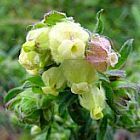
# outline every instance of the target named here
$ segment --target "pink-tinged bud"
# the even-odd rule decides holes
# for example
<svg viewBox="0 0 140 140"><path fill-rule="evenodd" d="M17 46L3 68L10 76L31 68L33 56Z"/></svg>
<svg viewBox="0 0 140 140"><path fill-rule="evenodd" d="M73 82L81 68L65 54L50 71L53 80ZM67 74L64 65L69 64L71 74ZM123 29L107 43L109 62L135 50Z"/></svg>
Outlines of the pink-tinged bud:
<svg viewBox="0 0 140 140"><path fill-rule="evenodd" d="M101 47L103 49L107 52L109 52L107 53L111 52L111 44L109 40L105 37L103 36L95 35L92 39L90 43L88 43L97 47Z"/></svg>
<svg viewBox="0 0 140 140"><path fill-rule="evenodd" d="M93 37L89 43L89 46L87 50L86 51L86 58L89 62L93 64L97 70L98 71L102 72L106 71L108 66L114 66L117 62L117 56L115 52L112 53L111 45L110 41L106 38L102 36L97 35ZM114 59L116 60L113 60L113 62L110 60Z"/></svg>

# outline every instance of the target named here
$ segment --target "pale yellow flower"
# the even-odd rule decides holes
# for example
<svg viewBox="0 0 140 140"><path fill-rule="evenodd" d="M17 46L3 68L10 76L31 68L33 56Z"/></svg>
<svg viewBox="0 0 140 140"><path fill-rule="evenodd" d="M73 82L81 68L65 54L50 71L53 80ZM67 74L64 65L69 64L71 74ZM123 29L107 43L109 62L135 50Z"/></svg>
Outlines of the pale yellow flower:
<svg viewBox="0 0 140 140"><path fill-rule="evenodd" d="M118 57L116 53L114 52L113 52L109 54L108 57L108 62L113 68L118 62Z"/></svg>
<svg viewBox="0 0 140 140"><path fill-rule="evenodd" d="M56 96L60 93L54 88L49 86L45 86L47 87L42 87L43 92L46 94L50 94L54 96Z"/></svg>
<svg viewBox="0 0 140 140"><path fill-rule="evenodd" d="M58 67L53 67L49 69L43 73L42 78L43 81L45 85L46 86L42 88L44 92L45 93L47 94L58 95L58 92L59 90L64 88L66 83L65 77L64 77L62 72L60 68Z"/></svg>
<svg viewBox="0 0 140 140"><path fill-rule="evenodd" d="M30 70L26 69L27 72L32 75L37 75L39 70L37 69Z"/></svg>
<svg viewBox="0 0 140 140"><path fill-rule="evenodd" d="M105 95L104 91L102 87L100 87L100 90L98 87L94 86L92 86L91 91L86 93L84 93L81 95L79 97L80 102L81 106L82 106L91 112L90 113L90 114L92 118L97 120L103 117L103 113L102 112L105 107Z"/></svg>
<svg viewBox="0 0 140 140"><path fill-rule="evenodd" d="M78 94L82 94L86 93L90 91L90 85L86 82L82 82L80 83L74 83L72 84L71 89L72 93Z"/></svg>
<svg viewBox="0 0 140 140"><path fill-rule="evenodd" d="M40 59L39 54L33 51L31 51L27 53L22 49L20 54L19 57L19 63L28 70L33 70L39 67Z"/></svg>
<svg viewBox="0 0 140 140"><path fill-rule="evenodd" d="M87 40L88 42L89 34L80 26L81 25L70 21L64 21L66 22L60 22L55 25L55 27L54 25L50 31L49 35L50 45L51 52L54 60L58 63L62 62L65 58L66 54L68 54L69 57L76 58L80 56L81 58L81 56L83 57L84 52L85 54L85 48ZM70 53L69 55L68 53L69 51ZM74 51L73 54L72 51L73 51ZM71 48L72 50L69 49ZM71 56L71 52L72 54ZM66 50L63 50L64 49ZM64 55L64 58L63 57Z"/></svg>
<svg viewBox="0 0 140 140"><path fill-rule="evenodd" d="M59 58L61 62L66 59L75 59L84 58L85 47L85 43L82 41L78 39L74 39L76 40L66 40L62 41L62 42L58 48L58 52Z"/></svg>
<svg viewBox="0 0 140 140"><path fill-rule="evenodd" d="M26 41L30 41L35 40L42 34L46 34L46 38L48 36L49 28L47 27L43 27L45 28L40 28L29 31L26 37Z"/></svg>
<svg viewBox="0 0 140 140"><path fill-rule="evenodd" d="M103 118L102 108L99 106L98 107L91 109L90 114L90 116L94 119L98 120L102 118Z"/></svg>
<svg viewBox="0 0 140 140"><path fill-rule="evenodd" d="M67 60L63 61L63 62L60 66L64 75L66 79L69 83L69 85L74 84L72 83L77 83L77 84L82 82L86 82L90 84L91 83L95 83L97 80L98 79L94 66L85 60L83 59L78 59L78 60L73 59L71 60Z"/></svg>
<svg viewBox="0 0 140 140"><path fill-rule="evenodd" d="M44 28L35 29L28 32L26 39L26 41L23 45L24 50L27 51L33 50L33 49L38 51L47 50L49 49L49 33L50 29L48 27L44 27Z"/></svg>

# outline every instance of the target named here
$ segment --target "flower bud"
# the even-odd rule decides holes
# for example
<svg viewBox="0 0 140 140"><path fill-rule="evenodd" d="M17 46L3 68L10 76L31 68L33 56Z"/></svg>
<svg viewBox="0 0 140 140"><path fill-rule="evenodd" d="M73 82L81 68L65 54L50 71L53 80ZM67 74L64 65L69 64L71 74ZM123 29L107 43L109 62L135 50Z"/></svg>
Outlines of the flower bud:
<svg viewBox="0 0 140 140"><path fill-rule="evenodd" d="M98 120L102 118L103 118L102 108L100 107L96 107L96 108L91 110L90 112L90 116L94 119Z"/></svg>
<svg viewBox="0 0 140 140"><path fill-rule="evenodd" d="M48 33L49 29L48 27L43 27L45 28L40 28L29 31L26 37L26 41L30 41L35 40L43 33L44 34L45 32L48 37Z"/></svg>
<svg viewBox="0 0 140 140"><path fill-rule="evenodd" d="M25 52L34 51L35 45L35 41L33 39L32 41L28 41L23 44L22 47Z"/></svg>
<svg viewBox="0 0 140 140"><path fill-rule="evenodd" d="M32 136L39 134L41 132L41 128L39 126L35 125L31 128L31 135L34 135Z"/></svg>
<svg viewBox="0 0 140 140"><path fill-rule="evenodd" d="M34 52L35 51L31 51L27 53L22 49L19 57L19 63L25 67L25 68L29 70L33 70L39 67L40 58L38 53Z"/></svg>
<svg viewBox="0 0 140 140"><path fill-rule="evenodd" d="M25 68L27 72L33 75L35 75L39 73L45 66L49 65L50 61L51 63L50 57L50 53L51 52L47 51L43 53L42 51L42 54L36 53L38 52L32 51L26 52L22 49L20 54L19 57L19 63Z"/></svg>
<svg viewBox="0 0 140 140"><path fill-rule="evenodd" d="M45 27L43 28L36 29L29 31L28 35L27 33L26 41L28 41L24 43L23 46L24 51L29 51L34 50L38 52L46 50L48 50L49 46L49 38L48 40L49 29L48 27Z"/></svg>
<svg viewBox="0 0 140 140"><path fill-rule="evenodd" d="M110 41L106 38L102 36L96 35L98 36L93 36L93 37L89 43L89 46L87 50L86 51L86 57L87 61L88 61L93 64L98 71L103 72L107 70L108 66L110 66L110 64L113 68L118 61L118 57L116 53L113 51L112 53L111 45Z"/></svg>
<svg viewBox="0 0 140 140"><path fill-rule="evenodd" d="M38 105L39 104L38 101L40 99L38 94L34 94L32 91L32 89L28 89L20 93L15 97L8 103L9 106L8 107L9 109L14 111L20 121L26 123L33 124L37 124L37 126L40 122L40 113Z"/></svg>

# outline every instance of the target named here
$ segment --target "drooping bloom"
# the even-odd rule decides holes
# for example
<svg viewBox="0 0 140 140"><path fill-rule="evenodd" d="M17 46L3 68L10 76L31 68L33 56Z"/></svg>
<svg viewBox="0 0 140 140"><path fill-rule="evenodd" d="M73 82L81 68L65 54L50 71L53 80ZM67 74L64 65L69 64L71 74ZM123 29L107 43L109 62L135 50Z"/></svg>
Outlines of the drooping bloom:
<svg viewBox="0 0 140 140"><path fill-rule="evenodd" d="M71 60L66 60L61 64L61 68L65 77L68 82L69 82L70 86L74 83L78 84L79 83L83 82L92 83L96 82L98 78L97 77L96 72L94 66L85 60L83 59L76 59Z"/></svg>
<svg viewBox="0 0 140 140"><path fill-rule="evenodd" d="M84 93L81 95L79 97L80 102L81 106L82 106L86 109L90 111L90 114L92 118L97 120L102 118L103 116L103 112L102 112L105 107L105 95L104 91L102 87L99 88L95 86L91 86L91 90L88 92Z"/></svg>
<svg viewBox="0 0 140 140"><path fill-rule="evenodd" d="M86 82L81 82L79 83L73 83L71 87L72 94L73 93L78 94L82 94L86 93L90 91L90 85Z"/></svg>
<svg viewBox="0 0 140 140"><path fill-rule="evenodd" d="M42 88L45 94L51 94L55 96L58 95L59 91L65 87L66 82L65 77L64 77L62 72L60 68L61 67L53 67L49 69L43 73L42 78L45 84L45 87Z"/></svg>
<svg viewBox="0 0 140 140"><path fill-rule="evenodd" d="M87 50L86 51L86 58L89 62L93 64L97 70L102 72L107 70L107 67L110 66L114 67L115 65L118 61L118 57L116 53L112 50L110 41L106 38L102 36L96 35L94 36L93 37L89 43L89 46Z"/></svg>

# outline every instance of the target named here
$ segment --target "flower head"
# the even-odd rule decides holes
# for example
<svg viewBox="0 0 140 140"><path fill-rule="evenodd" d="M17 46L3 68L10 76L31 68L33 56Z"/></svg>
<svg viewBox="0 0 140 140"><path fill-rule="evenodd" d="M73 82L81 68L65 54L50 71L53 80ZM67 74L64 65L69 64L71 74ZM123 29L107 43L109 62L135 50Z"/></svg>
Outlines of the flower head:
<svg viewBox="0 0 140 140"><path fill-rule="evenodd" d="M64 76L63 75L63 74L60 68L58 67L53 67L49 69L43 73L42 78L45 84L45 87L42 88L45 94L51 94L56 96L57 95L58 95L60 89L63 89L65 86L66 81Z"/></svg>
<svg viewBox="0 0 140 140"><path fill-rule="evenodd" d="M93 64L97 70L102 72L107 70L107 67L110 66L114 67L115 65L118 61L118 57L116 53L112 50L110 41L106 38L102 36L96 35L94 36L93 37L89 43L89 46L87 50L86 51L86 58L89 62Z"/></svg>
<svg viewBox="0 0 140 140"><path fill-rule="evenodd" d="M105 95L104 91L102 87L99 88L95 86L91 86L91 90L90 91L79 96L79 98L81 106L82 106L86 109L90 111L90 114L92 118L97 120L103 117L103 113L102 112L105 107Z"/></svg>
<svg viewBox="0 0 140 140"><path fill-rule="evenodd" d="M82 94L86 93L90 91L90 85L86 82L82 82L80 83L74 83L72 84L71 89L72 93L78 94Z"/></svg>
<svg viewBox="0 0 140 140"><path fill-rule="evenodd" d="M20 54L19 57L19 62L27 71L28 72L31 74L35 75L39 73L40 69L41 71L45 65L49 64L50 58L49 52L45 52L41 54L34 51L25 52L24 49L22 49Z"/></svg>
<svg viewBox="0 0 140 140"><path fill-rule="evenodd" d="M94 66L85 60L84 59L80 59L76 60L75 59L71 60L65 60L60 66L64 75L66 79L70 84L71 87L71 84L76 83L78 84L79 83L83 82L92 83L96 82L98 78L97 77L97 76Z"/></svg>
<svg viewBox="0 0 140 140"><path fill-rule="evenodd" d="M31 70L38 68L39 66L40 59L39 54L34 51L31 51L27 53L22 49L20 54L19 57L19 63L25 67L26 69Z"/></svg>
<svg viewBox="0 0 140 140"><path fill-rule="evenodd" d="M50 41L50 47L53 58L56 62L56 63L60 63L65 59L71 59L82 58L84 57L86 42L88 41L89 35L80 25L80 24L75 23L71 21L63 21L65 22L60 22L55 25L55 27L54 25L50 31L49 37Z"/></svg>
<svg viewBox="0 0 140 140"><path fill-rule="evenodd" d="M36 29L29 31L26 38L26 41L23 45L24 52L25 51L30 51L34 50L38 52L45 51L43 50L48 50L49 46L49 39L48 41L49 31L50 29L48 27L44 27L42 28Z"/></svg>

